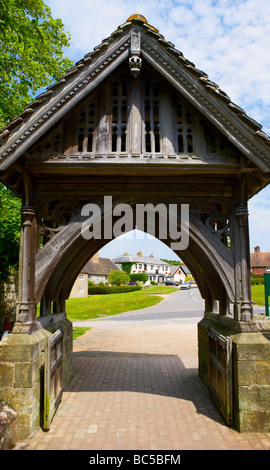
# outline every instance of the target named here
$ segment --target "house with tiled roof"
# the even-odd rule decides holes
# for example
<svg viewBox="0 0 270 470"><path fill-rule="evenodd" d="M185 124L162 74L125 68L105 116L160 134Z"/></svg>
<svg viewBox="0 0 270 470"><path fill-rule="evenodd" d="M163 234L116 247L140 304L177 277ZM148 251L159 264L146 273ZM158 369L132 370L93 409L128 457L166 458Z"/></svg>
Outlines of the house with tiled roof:
<svg viewBox="0 0 270 470"><path fill-rule="evenodd" d="M146 273L148 276L148 282L153 281L159 284L163 283L167 280L172 280L173 276L172 268L174 268L177 266L171 266L166 262L154 257L153 253L148 256L143 256L143 254L140 250L136 255L130 255L126 253L121 256L116 257L111 260L120 267L122 263L128 262L132 262L133 264L131 269L131 273Z"/></svg>
<svg viewBox="0 0 270 470"><path fill-rule="evenodd" d="M177 282L180 284L184 282L185 282L186 275L181 265L171 265L169 266L170 274L170 278L173 282Z"/></svg>
<svg viewBox="0 0 270 470"><path fill-rule="evenodd" d="M250 262L251 270L252 274L258 275L262 275L263 276L265 272L269 272L270 274L270 252L262 252L261 253L259 245L254 248L254 253L250 253Z"/></svg>
<svg viewBox="0 0 270 470"><path fill-rule="evenodd" d="M112 261L108 258L99 257L98 251L86 264L82 269L77 278L73 286L70 296L70 298L87 297L88 295L88 281L90 281L97 285L101 282L106 283L108 275L113 271L120 270L119 266Z"/></svg>

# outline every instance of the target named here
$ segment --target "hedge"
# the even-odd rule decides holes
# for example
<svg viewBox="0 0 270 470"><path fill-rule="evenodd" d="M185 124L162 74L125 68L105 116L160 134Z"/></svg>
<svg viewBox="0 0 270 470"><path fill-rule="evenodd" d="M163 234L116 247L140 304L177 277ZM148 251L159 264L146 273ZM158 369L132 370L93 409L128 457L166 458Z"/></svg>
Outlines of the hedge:
<svg viewBox="0 0 270 470"><path fill-rule="evenodd" d="M131 286L93 286L89 286L88 289L88 295L105 294L124 293L141 290L143 288L142 287L138 285L135 285Z"/></svg>
<svg viewBox="0 0 270 470"><path fill-rule="evenodd" d="M257 278L252 278L251 280L251 284L253 285L257 285L264 284L264 277L255 277Z"/></svg>
<svg viewBox="0 0 270 470"><path fill-rule="evenodd" d="M141 281L142 282L146 282L148 280L148 276L147 273L134 273L130 274L130 281L133 282Z"/></svg>

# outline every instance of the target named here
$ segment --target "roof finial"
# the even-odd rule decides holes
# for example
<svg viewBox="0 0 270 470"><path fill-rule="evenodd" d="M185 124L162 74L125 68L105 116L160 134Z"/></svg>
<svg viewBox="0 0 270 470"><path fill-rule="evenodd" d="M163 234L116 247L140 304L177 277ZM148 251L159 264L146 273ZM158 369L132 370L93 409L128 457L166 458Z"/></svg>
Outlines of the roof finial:
<svg viewBox="0 0 270 470"><path fill-rule="evenodd" d="M147 20L143 15L139 14L133 14L135 15L131 15L126 21L126 23L128 23L134 21L140 21L147 25L147 27L154 31L154 32L159 33L159 30L153 26L150 25Z"/></svg>
<svg viewBox="0 0 270 470"><path fill-rule="evenodd" d="M139 14L135 14L133 15L132 15L128 18L126 22L129 22L133 20L140 20L147 24L148 24L148 21L147 20L143 15Z"/></svg>

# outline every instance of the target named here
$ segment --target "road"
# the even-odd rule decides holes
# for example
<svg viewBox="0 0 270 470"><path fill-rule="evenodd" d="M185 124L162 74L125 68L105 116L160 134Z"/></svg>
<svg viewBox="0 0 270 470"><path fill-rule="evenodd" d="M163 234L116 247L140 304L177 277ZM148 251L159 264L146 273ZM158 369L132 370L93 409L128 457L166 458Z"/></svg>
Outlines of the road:
<svg viewBox="0 0 270 470"><path fill-rule="evenodd" d="M193 289L182 291L180 290L167 296L165 296L163 301L153 306L142 309L130 311L116 315L91 320L83 321L73 322L73 326L97 326L97 324L112 324L118 323L120 324L130 322L153 322L157 323L164 322L168 323L181 322L199 321L203 317L204 303L197 288L191 288Z"/></svg>
<svg viewBox="0 0 270 470"><path fill-rule="evenodd" d="M79 337L74 343L74 351L87 351L93 354L110 351L114 353L126 352L138 354L146 354L150 353L159 354L179 354L179 341L187 343L185 349L197 358L197 325L203 316L203 300L200 296L198 289L194 288L186 291L178 291L164 297L164 300L154 306L143 309L130 311L111 316L86 321L74 322L73 326L91 327L89 334L85 334Z"/></svg>
<svg viewBox="0 0 270 470"><path fill-rule="evenodd" d="M103 326L105 327L127 325L127 323L145 324L151 322L154 324L164 323L169 324L198 323L203 316L204 310L204 301L200 295L198 288L193 288L189 290L178 291L165 297L163 301L154 306L143 309L130 311L113 316L104 317L97 319L74 322L74 326ZM254 313L264 313L264 307L254 306Z"/></svg>

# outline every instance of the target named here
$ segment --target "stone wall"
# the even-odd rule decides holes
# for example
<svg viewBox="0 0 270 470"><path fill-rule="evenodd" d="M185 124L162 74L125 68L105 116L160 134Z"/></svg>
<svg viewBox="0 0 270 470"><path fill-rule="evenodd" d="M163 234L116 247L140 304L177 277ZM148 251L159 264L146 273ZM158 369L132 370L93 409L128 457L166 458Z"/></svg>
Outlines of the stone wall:
<svg viewBox="0 0 270 470"><path fill-rule="evenodd" d="M50 315L50 324L46 329L39 325L39 329L31 334L9 334L4 340L0 341L0 400L8 404L17 414L17 429L18 439L24 439L31 436L39 427L42 427L42 416L44 385L45 343L47 339L57 328L61 327L64 332L63 357L63 387L68 384L72 376L72 324L66 319L59 321L54 321L54 315Z"/></svg>
<svg viewBox="0 0 270 470"><path fill-rule="evenodd" d="M262 327L262 322L253 325L254 332L239 332L229 328L217 322L205 318L198 324L199 360L199 376L208 388L210 381L209 340L208 332L210 326L226 337L230 338L232 342L232 370L231 383L233 392L232 401L232 426L240 432L270 432L270 350L269 331L267 334ZM265 328L269 328L267 324Z"/></svg>
<svg viewBox="0 0 270 470"><path fill-rule="evenodd" d="M234 336L234 368L235 408L236 406L235 415L236 427L243 432L270 431L270 341L261 333L244 333Z"/></svg>
<svg viewBox="0 0 270 470"><path fill-rule="evenodd" d="M12 409L3 402L1 402L0 405L0 450L8 450L12 449L16 441L17 437L17 431L16 427L17 415Z"/></svg>

